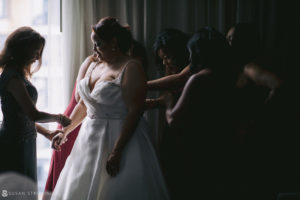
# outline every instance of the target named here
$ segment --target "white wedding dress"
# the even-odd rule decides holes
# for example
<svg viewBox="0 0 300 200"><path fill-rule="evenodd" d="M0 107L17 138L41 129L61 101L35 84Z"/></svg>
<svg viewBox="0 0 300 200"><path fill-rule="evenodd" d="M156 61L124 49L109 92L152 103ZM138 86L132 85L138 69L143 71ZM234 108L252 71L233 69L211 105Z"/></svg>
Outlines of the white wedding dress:
<svg viewBox="0 0 300 200"><path fill-rule="evenodd" d="M116 140L120 134L124 118L127 112L126 106L123 99L120 85L126 65L118 77L111 81L105 81L97 83L91 93L89 87L89 76L80 81L77 89L87 108L87 116L83 122L78 136L75 142L72 150L61 173L51 198L53 200L162 200L169 199L169 197L157 157L150 136L150 130L144 118L141 119L134 133L123 151L122 156L119 173L115 177L111 177L106 170L106 162Z"/></svg>

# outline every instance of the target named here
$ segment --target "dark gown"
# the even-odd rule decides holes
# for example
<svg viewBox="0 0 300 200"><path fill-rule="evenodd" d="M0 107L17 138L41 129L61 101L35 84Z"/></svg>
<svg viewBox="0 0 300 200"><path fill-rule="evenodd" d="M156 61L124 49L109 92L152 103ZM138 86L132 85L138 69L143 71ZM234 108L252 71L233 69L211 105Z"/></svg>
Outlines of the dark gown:
<svg viewBox="0 0 300 200"><path fill-rule="evenodd" d="M184 164L178 161L178 157L182 156L182 149L181 151L182 146L180 140L181 139L178 135L178 133L170 128L165 119L165 110L162 110L161 117L160 115L163 130L163 134L161 136L159 146L159 157L162 170L168 189L171 199L175 200L181 198L180 194L182 190L181 188L183 183L183 173L178 173L178 171L182 170ZM173 96L175 104L180 97L182 92L182 88L172 91Z"/></svg>
<svg viewBox="0 0 300 200"><path fill-rule="evenodd" d="M36 139L37 135L36 131L35 122L29 119L29 117L25 114L20 106L10 92L7 91L7 86L10 80L15 79L19 79L23 81L30 96L33 102L36 103L38 95L36 88L27 80L14 70L10 69L5 69L1 75L0 80L0 91L1 103L3 115L3 121L1 125L0 132L0 157L1 155L0 172L1 174L7 172L16 172L30 178L35 182L37 182L37 171L36 148Z"/></svg>

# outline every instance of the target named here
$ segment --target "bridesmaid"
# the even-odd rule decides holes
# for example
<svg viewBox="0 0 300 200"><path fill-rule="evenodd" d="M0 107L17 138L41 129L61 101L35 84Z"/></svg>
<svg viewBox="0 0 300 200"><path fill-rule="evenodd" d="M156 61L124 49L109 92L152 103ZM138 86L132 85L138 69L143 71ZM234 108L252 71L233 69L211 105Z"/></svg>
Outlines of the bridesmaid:
<svg viewBox="0 0 300 200"><path fill-rule="evenodd" d="M166 96L167 92L171 92L175 103L181 94L182 86L176 85L180 87L171 87L164 90L158 98L146 99L145 105L146 109L161 109L160 118L163 120L160 120L163 130L159 137L159 144L158 149L162 170L172 199L178 196L178 192L181 191L179 183L182 178L178 171L182 168L180 163L178 162L178 158L181 152L181 146L176 135L169 128L165 119L164 113L166 108ZM189 63L189 52L187 48L187 44L189 37L187 34L179 30L170 28L164 30L158 34L154 43L153 47L157 63L164 72L163 78L179 74Z"/></svg>
<svg viewBox="0 0 300 200"><path fill-rule="evenodd" d="M158 64L165 67L165 76L154 80L147 81L147 90L157 90L161 91L182 89L187 81L191 74L189 63L189 53L186 46L189 36L181 31L176 29L169 28L159 33L157 36L153 46L156 59ZM156 100L156 105L160 105ZM146 103L149 104L150 102Z"/></svg>
<svg viewBox="0 0 300 200"><path fill-rule="evenodd" d="M235 83L232 78L231 71L228 70L230 65L227 54L229 47L225 37L221 33L210 27L205 27L196 32L188 42L188 48L190 53L191 63L191 71L195 73L188 80L179 99L174 107L170 104L167 109L166 114L167 120L171 130L178 130L179 135L183 148L180 149L181 153L178 157L178 163L184 163L178 171L182 173L180 185L180 190L173 199L194 199L195 196L201 195L202 199L232 199L224 196L227 192L231 192L230 182L234 177L231 176L232 169L237 166L232 165L232 154L230 150L233 146L231 140L233 133L231 116L227 113L232 113L233 92Z"/></svg>
<svg viewBox="0 0 300 200"><path fill-rule="evenodd" d="M2 71L0 78L0 93L3 116L3 122L0 129L0 154L1 158L0 173L12 171L19 173L31 179L32 181L37 182L36 149L36 133L39 132L50 140L53 136L61 131L49 131L35 123L57 122L65 126L71 123L70 119L60 114L50 114L38 110L35 105L37 101L38 94L36 89L30 80L32 74L40 68L42 61L42 55L45 43L45 39L36 31L29 27L20 27L9 35L0 54L0 68ZM36 61L40 62L34 71L31 66Z"/></svg>
<svg viewBox="0 0 300 200"><path fill-rule="evenodd" d="M189 54L188 50L186 46L189 39L189 36L180 30L174 29L169 28L164 30L158 34L154 43L153 47L156 58L157 64L163 69L164 73L164 77L172 75L179 74L189 63ZM166 106L164 105L165 99L165 95L163 92L158 98L154 99L146 99L146 109L163 108ZM181 92L182 86L176 87L171 87L164 89L170 92L171 90L177 98L179 97Z"/></svg>

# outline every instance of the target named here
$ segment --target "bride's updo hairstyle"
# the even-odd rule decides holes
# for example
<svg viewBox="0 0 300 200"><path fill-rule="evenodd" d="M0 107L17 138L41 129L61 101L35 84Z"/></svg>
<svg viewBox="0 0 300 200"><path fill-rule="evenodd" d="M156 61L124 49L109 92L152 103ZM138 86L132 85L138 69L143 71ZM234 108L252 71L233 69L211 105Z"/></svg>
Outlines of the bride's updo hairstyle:
<svg viewBox="0 0 300 200"><path fill-rule="evenodd" d="M121 52L125 54L130 48L132 44L133 39L130 30L125 26L121 26L116 18L110 17L105 17L99 20L99 22L93 26L92 25L92 30L96 33L99 38L105 41L109 41L114 38L116 38L118 47Z"/></svg>

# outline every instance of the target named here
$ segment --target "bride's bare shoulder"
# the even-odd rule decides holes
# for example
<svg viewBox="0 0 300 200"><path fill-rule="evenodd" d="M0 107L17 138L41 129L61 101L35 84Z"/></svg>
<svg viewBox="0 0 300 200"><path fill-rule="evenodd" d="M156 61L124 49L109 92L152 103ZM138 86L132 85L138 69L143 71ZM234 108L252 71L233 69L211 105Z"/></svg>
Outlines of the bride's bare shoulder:
<svg viewBox="0 0 300 200"><path fill-rule="evenodd" d="M99 63L100 63L99 61L95 60L94 60L91 56L87 57L81 65L79 69L77 77L77 81L79 81L85 77L86 77L87 74L89 74L92 68Z"/></svg>

